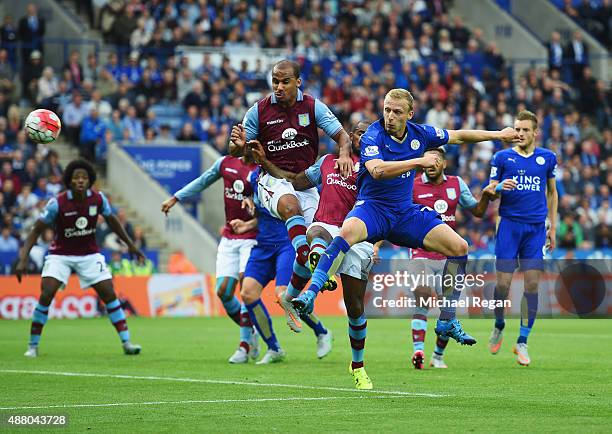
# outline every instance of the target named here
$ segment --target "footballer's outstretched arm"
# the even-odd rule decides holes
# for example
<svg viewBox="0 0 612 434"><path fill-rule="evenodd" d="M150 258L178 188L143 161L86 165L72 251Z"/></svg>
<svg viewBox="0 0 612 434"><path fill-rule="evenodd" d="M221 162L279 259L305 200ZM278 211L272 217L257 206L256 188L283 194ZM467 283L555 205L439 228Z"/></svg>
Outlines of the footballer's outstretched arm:
<svg viewBox="0 0 612 434"><path fill-rule="evenodd" d="M381 159L372 159L365 162L365 166L372 177L376 180L382 180L395 178L411 170L418 168L427 168L436 166L441 157L432 153L430 153L418 158L401 161L385 161Z"/></svg>
<svg viewBox="0 0 612 434"><path fill-rule="evenodd" d="M230 133L229 151L230 155L236 157L240 157L244 155L246 142L246 131L242 124L237 125L232 127L231 134Z"/></svg>
<svg viewBox="0 0 612 434"><path fill-rule="evenodd" d="M320 128L331 138L338 144L338 158L334 167L339 170L341 176L346 177L350 176L352 172L354 164L351 157L351 141L347 132L343 129L342 125L337 118L328 107L328 106L318 99L316 99L314 108L315 114L315 120L318 128Z"/></svg>
<svg viewBox="0 0 612 434"><path fill-rule="evenodd" d="M343 177L347 177L351 175L353 168L354 164L351 157L351 144L350 137L342 127L332 138L338 144L339 150L339 157L336 163L336 167L340 172Z"/></svg>
<svg viewBox="0 0 612 434"><path fill-rule="evenodd" d="M490 199L495 200L500 197L500 193L504 191L510 191L515 189L518 184L517 181L512 178L508 178L501 181L495 180L491 180L489 185L484 189L487 190L491 187L495 193L495 196Z"/></svg>
<svg viewBox="0 0 612 434"><path fill-rule="evenodd" d="M491 183L483 190L480 200L477 200L474 196L466 183L461 177L457 177L460 189L459 204L462 208L469 210L474 217L483 217L491 200L495 200L496 196L495 185Z"/></svg>
<svg viewBox="0 0 612 434"><path fill-rule="evenodd" d="M495 186L493 184L489 184L482 192L480 199L476 205L476 206L470 209L472 215L479 218L483 217L486 211L491 200L496 198Z"/></svg>
<svg viewBox="0 0 612 434"><path fill-rule="evenodd" d="M472 130L447 130L449 135L448 144L455 144L476 143L489 140L500 140L506 142L512 143L519 140L518 134L512 127L507 127L500 131Z"/></svg>
<svg viewBox="0 0 612 434"><path fill-rule="evenodd" d="M163 202L160 210L167 215L171 208L178 202L190 197L194 196L207 188L221 177L220 165L224 158L225 157L221 157L216 160L214 164L197 178L175 193L174 195Z"/></svg>
<svg viewBox="0 0 612 434"><path fill-rule="evenodd" d="M229 153L235 157L242 157L247 151L246 147L247 141L256 139L258 137L259 129L259 124L258 105L256 103L247 110L243 119L243 122L238 124L232 128L230 136Z"/></svg>

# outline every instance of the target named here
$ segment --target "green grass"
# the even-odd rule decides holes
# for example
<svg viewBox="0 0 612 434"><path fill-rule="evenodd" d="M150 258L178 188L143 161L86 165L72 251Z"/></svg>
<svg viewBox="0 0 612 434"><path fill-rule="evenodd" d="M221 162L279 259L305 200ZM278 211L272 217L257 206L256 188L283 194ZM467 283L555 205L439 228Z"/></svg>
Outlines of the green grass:
<svg viewBox="0 0 612 434"><path fill-rule="evenodd" d="M612 432L612 346L610 340L611 322L604 320L539 319L530 339L531 367L518 367L510 349L518 328L518 320L509 320L505 345L497 356L488 355L486 344L492 320L465 320L464 325L480 342L472 349L449 343L446 359L451 369L415 371L410 363L411 346L409 320L370 320L366 348L366 367L376 390L437 394L442 397L395 396L354 391L348 368L350 356L345 319L325 317L324 321L335 333L334 350L325 360L316 359L314 337L309 331L294 336L278 317L274 319L280 341L288 354L287 362L265 366L246 365L230 366L227 362L237 343L237 327L226 318L173 319L130 318L129 323L134 341L143 345L143 353L137 357L123 356L114 330L105 318L89 320L51 320L44 329L39 358L31 360L24 358L30 323L23 321L0 321L0 407L44 406L86 404L173 402L165 404L8 410L0 410L3 420L10 414L69 414L69 431L114 432L142 431L157 432L272 432L406 432L411 431L434 432ZM319 386L324 389L310 389L119 378L45 375L9 373L5 370L19 370L132 375ZM188 403L175 402L192 400L250 400L260 398L271 398L267 401ZM430 356L434 338L432 320L425 350ZM287 398L336 397L328 400L287 400ZM348 390L325 390L329 386ZM9 428L0 423L0 431Z"/></svg>

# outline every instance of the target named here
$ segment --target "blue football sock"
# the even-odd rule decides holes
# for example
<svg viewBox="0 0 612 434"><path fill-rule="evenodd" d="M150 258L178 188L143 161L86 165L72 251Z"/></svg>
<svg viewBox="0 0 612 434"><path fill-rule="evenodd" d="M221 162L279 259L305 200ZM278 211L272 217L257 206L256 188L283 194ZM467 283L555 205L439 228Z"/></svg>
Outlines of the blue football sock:
<svg viewBox="0 0 612 434"><path fill-rule="evenodd" d="M250 304L245 305L252 323L257 329L260 335L270 349L274 351L279 351L280 347L274 332L271 318L266 308L261 299L258 300Z"/></svg>
<svg viewBox="0 0 612 434"><path fill-rule="evenodd" d="M123 310L119 299L115 299L115 300L106 304L106 307L109 319L115 328L123 344L124 343L130 341L130 335L127 324L125 315Z"/></svg>
<svg viewBox="0 0 612 434"><path fill-rule="evenodd" d="M349 326L348 330L352 353L352 362L351 366L353 370L364 366L364 350L367 331L367 320L364 313L360 317L356 318L348 317L349 322Z"/></svg>
<svg viewBox="0 0 612 434"><path fill-rule="evenodd" d="M38 346L41 336L42 330L48 319L49 308L48 306L44 306L38 303L34 309L32 319L30 338L29 345L32 346Z"/></svg>
<svg viewBox="0 0 612 434"><path fill-rule="evenodd" d="M444 293L444 299L451 305L445 305L440 309L441 311L439 319L444 321L454 319L456 315L456 307L452 304L458 301L461 295L462 287L458 289L457 280L463 285L465 281L466 268L468 256L464 255L465 256L449 256L446 261L443 273ZM458 276L463 276L458 280ZM451 279L447 276L452 276L452 279Z"/></svg>
<svg viewBox="0 0 612 434"><path fill-rule="evenodd" d="M495 323L495 327L500 330L503 330L505 327L505 318L504 320L505 311L504 307L494 307ZM507 298L498 290L497 285L494 290L494 301L503 301Z"/></svg>
<svg viewBox="0 0 612 434"><path fill-rule="evenodd" d="M524 292L521 304L520 334L517 340L517 343L526 343L529 335L531 331L537 315L538 305L538 293L530 293Z"/></svg>
<svg viewBox="0 0 612 434"><path fill-rule="evenodd" d="M314 332L315 336L323 335L328 333L327 329L323 325L319 318L315 315L311 313L312 314L303 314L299 316Z"/></svg>
<svg viewBox="0 0 612 434"><path fill-rule="evenodd" d="M317 294L330 277L334 275L342 262L345 255L350 249L349 245L341 236L336 236L327 249L321 257L317 266L313 273L309 289Z"/></svg>

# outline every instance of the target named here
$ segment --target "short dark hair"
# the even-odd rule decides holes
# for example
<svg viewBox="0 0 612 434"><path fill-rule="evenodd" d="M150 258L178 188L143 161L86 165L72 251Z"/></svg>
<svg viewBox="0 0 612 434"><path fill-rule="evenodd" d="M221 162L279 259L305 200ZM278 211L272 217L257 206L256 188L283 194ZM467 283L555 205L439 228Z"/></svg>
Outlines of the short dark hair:
<svg viewBox="0 0 612 434"><path fill-rule="evenodd" d="M282 69L287 69L289 68L293 70L294 77L299 80L301 73L301 68L299 64L297 62L289 60L284 59L279 61L274 64L272 70L277 69L275 68Z"/></svg>
<svg viewBox="0 0 612 434"><path fill-rule="evenodd" d="M533 112L526 110L521 110L517 115L515 119L519 121L528 120L532 121L533 126L534 130L538 128L538 121L537 117Z"/></svg>
<svg viewBox="0 0 612 434"><path fill-rule="evenodd" d="M355 123L354 124L351 129L351 132L355 132L358 129L359 125L359 124L363 124L366 126L366 130L372 123L372 122L368 120L360 120Z"/></svg>
<svg viewBox="0 0 612 434"><path fill-rule="evenodd" d="M89 187L93 186L97 178L95 170L91 163L83 159L78 159L70 162L67 166L64 172L63 177L63 182L66 188L70 190L70 186L74 171L78 169L83 169L88 173L89 183Z"/></svg>
<svg viewBox="0 0 612 434"><path fill-rule="evenodd" d="M434 148L430 148L425 151L426 152L438 152L444 159L447 151L442 147L436 147Z"/></svg>

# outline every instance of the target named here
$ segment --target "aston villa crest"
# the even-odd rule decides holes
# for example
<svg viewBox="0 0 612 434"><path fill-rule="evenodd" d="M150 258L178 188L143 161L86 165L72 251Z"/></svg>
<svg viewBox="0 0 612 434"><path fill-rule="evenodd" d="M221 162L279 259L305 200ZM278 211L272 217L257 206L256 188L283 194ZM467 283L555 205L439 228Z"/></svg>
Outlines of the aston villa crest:
<svg viewBox="0 0 612 434"><path fill-rule="evenodd" d="M298 122L299 126L305 127L309 125L310 123L309 113L305 113L301 114L298 114Z"/></svg>
<svg viewBox="0 0 612 434"><path fill-rule="evenodd" d="M448 188L446 189L447 197L451 200L455 200L457 196L456 195L456 190L453 188Z"/></svg>

